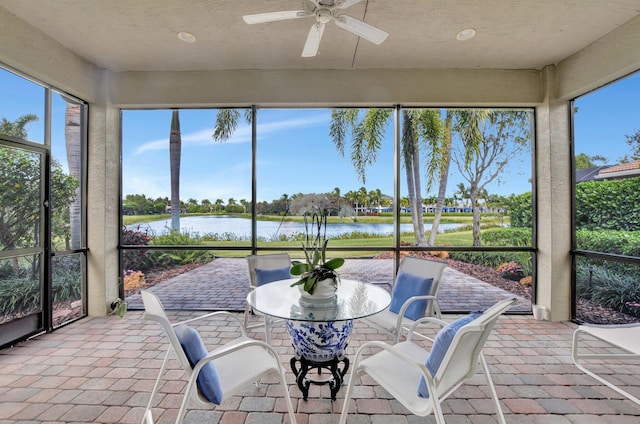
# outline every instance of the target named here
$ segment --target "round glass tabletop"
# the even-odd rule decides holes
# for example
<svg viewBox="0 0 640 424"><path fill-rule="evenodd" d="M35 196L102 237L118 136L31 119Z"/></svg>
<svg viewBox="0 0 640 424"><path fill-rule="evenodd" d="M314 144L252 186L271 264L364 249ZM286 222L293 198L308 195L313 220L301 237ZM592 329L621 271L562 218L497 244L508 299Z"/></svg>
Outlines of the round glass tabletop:
<svg viewBox="0 0 640 424"><path fill-rule="evenodd" d="M360 282L355 280L342 279L336 292L336 296L328 299L312 300L302 296L298 287L291 287L291 284L298 280L294 278L272 282L258 287L250 292L247 297L248 304L258 312L271 316L288 320L311 321L337 321L357 319L379 313L390 305L390 294L382 288L373 284Z"/></svg>

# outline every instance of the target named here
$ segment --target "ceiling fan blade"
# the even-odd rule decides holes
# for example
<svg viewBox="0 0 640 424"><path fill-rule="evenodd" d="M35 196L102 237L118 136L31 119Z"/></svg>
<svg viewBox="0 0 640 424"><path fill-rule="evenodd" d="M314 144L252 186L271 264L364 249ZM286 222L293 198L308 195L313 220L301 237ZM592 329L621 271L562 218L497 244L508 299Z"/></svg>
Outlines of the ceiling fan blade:
<svg viewBox="0 0 640 424"><path fill-rule="evenodd" d="M364 0L339 0L336 5L337 8L340 9L345 9L350 7L358 3L359 3Z"/></svg>
<svg viewBox="0 0 640 424"><path fill-rule="evenodd" d="M243 16L244 21L248 24L254 24L270 22L284 20L300 18L309 16L313 16L308 11L302 10L290 10L288 11L282 11L262 13L246 15Z"/></svg>
<svg viewBox="0 0 640 424"><path fill-rule="evenodd" d="M340 15L335 18L335 24L340 27L349 31L375 44L380 44L385 41L389 34L386 32L376 27L357 19L347 15Z"/></svg>
<svg viewBox="0 0 640 424"><path fill-rule="evenodd" d="M312 57L316 55L318 51L320 42L325 28L325 24L321 23L317 23L312 26L307 38L304 48L303 47L302 57Z"/></svg>

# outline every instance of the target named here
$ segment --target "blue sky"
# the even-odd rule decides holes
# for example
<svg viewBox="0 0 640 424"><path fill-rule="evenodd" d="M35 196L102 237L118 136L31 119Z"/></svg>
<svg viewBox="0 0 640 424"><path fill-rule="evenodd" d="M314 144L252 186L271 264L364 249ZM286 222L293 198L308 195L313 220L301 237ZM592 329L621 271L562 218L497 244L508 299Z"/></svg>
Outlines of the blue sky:
<svg viewBox="0 0 640 424"><path fill-rule="evenodd" d="M368 191L379 188L385 194L393 195L393 129L390 122L376 162L367 169L366 185L359 180L350 161L348 147L344 158L338 156L329 136L330 109L258 109L257 200L271 201L287 194L332 191L336 186L344 193L365 186ZM181 199L223 199L225 204L229 198L251 200L251 129L242 119L232 138L222 143L214 142L211 136L216 110L185 110L180 111L182 143ZM575 102L579 110L575 117L576 153L605 156L612 165L629 151L624 138L640 129L640 74L636 74L580 98ZM144 194L151 198L170 196L168 143L171 115L169 110L139 110L123 112L123 194ZM4 71L0 72L0 116L12 120L27 113L43 114L42 109L44 90ZM530 174L528 155L510 163L510 169L501 183L492 183L488 192L506 195L528 191ZM64 136L61 122L64 115L64 102L55 94L53 102L53 154L64 166ZM41 142L45 122L41 119L29 127L29 138ZM452 166L448 194L452 196L456 184L463 181ZM404 177L401 182L402 196L407 195ZM434 189L425 195L436 194Z"/></svg>

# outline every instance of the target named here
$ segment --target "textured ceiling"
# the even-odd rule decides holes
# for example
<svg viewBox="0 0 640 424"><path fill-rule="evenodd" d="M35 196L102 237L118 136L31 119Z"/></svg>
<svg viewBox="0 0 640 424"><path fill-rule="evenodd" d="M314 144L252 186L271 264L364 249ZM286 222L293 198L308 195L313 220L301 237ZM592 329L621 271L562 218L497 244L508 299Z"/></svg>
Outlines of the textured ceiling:
<svg viewBox="0 0 640 424"><path fill-rule="evenodd" d="M315 21L312 17L252 25L245 24L241 16L247 14L303 8L301 0L0 0L0 6L94 64L115 71L167 71L245 69L324 69L445 68L537 69L562 61L640 14L640 0L364 0L343 12L387 31L390 35L383 44L375 45L331 23L327 24L317 57L303 58L301 52L310 28ZM474 28L478 35L466 42L456 41L456 33L467 28ZM198 40L192 44L181 42L175 34L180 31L192 32Z"/></svg>

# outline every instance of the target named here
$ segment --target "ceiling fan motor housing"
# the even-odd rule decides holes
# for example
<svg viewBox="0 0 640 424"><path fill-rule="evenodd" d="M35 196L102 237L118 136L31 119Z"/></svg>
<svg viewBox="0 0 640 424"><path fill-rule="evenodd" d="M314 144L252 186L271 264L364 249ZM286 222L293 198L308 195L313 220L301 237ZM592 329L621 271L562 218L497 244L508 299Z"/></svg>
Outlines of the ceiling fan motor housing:
<svg viewBox="0 0 640 424"><path fill-rule="evenodd" d="M328 9L324 8L321 8L316 10L315 14L316 16L317 22L324 24L328 23L331 19L333 15L332 16L332 12Z"/></svg>

